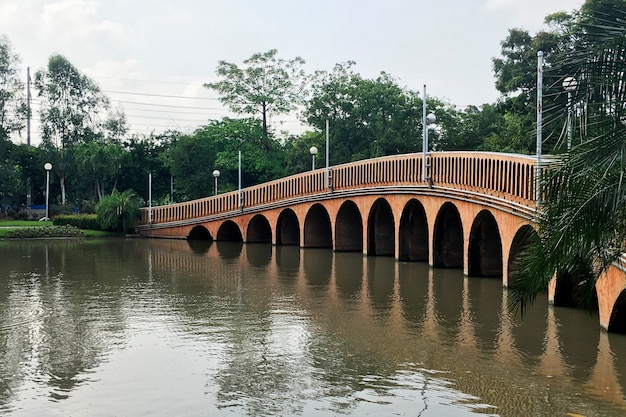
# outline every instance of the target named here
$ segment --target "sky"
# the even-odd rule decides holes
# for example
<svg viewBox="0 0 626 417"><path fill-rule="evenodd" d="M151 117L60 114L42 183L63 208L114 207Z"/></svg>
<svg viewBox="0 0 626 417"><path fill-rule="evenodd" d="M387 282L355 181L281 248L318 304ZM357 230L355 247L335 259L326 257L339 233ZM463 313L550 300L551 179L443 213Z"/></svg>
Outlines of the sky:
<svg viewBox="0 0 626 417"><path fill-rule="evenodd" d="M173 129L189 132L201 125L230 114L219 102L216 93L204 87L204 83L217 81L215 73L219 61L224 60L238 65L255 53L277 49L279 58L289 60L299 56L306 60L305 69L308 73L318 70L331 71L336 63L356 61L355 71L365 78L375 78L382 70L394 77L400 86L421 93L426 84L428 94L460 107L495 102L500 95L494 87L492 58L500 56L500 44L511 28L521 28L533 33L543 28L544 17L553 12L578 10L584 0L189 0L0 0L0 34L8 37L13 50L20 58L20 73L25 81L28 67L31 73L46 67L49 56L59 53L95 81L109 98L114 107L123 109L128 118L130 133L145 134ZM290 116L273 116L272 128L297 134L307 129ZM34 121L31 135L35 144L39 136L38 125ZM33 109L37 113L38 100L34 94ZM26 143L25 134L15 142Z"/></svg>

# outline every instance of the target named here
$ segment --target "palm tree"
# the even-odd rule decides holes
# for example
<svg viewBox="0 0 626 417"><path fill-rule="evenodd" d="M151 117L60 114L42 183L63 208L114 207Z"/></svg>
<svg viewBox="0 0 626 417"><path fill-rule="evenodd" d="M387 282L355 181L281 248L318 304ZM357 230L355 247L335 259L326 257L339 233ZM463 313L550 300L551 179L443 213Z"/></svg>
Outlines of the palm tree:
<svg viewBox="0 0 626 417"><path fill-rule="evenodd" d="M571 103L582 103L575 109L580 122L580 132L570 151L546 171L542 181L542 206L538 220L538 234L533 237L520 261L516 280L512 287L515 305L523 310L533 301L539 292L544 291L555 273L575 288L575 297L580 305L590 305L594 297L595 282L603 271L626 251L626 0L588 0L582 7L577 19L576 41L572 49L564 52L556 61L562 63L547 70L547 76L561 81L571 74L578 80L578 88ZM562 107L548 119L553 123L563 123L566 108ZM566 67L569 74L563 74Z"/></svg>
<svg viewBox="0 0 626 417"><path fill-rule="evenodd" d="M109 230L114 230L120 232L126 232L135 225L140 215L140 202L133 190L127 190L121 193L115 189L111 195L106 196L101 199L96 207L97 218L103 228Z"/></svg>

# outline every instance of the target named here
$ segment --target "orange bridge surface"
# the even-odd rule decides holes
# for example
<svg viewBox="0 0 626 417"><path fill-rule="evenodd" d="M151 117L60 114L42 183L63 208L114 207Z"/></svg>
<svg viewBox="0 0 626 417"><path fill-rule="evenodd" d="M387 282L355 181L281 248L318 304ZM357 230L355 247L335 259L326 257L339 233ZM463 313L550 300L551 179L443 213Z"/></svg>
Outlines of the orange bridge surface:
<svg viewBox="0 0 626 417"><path fill-rule="evenodd" d="M536 160L534 156L494 153L462 152L431 153L424 162L420 153L378 158L315 170L212 197L175 204L142 209L139 232L143 237L226 240L281 245L295 245L305 248L331 248L336 251L357 251L369 256L393 256L400 261L423 261L436 268L463 268L465 275L502 278L503 286L508 286L510 266L535 230L536 202L535 196ZM604 329L622 331L626 328L626 276L623 266L616 265L599 279L596 285L600 323ZM571 298L571 288L560 290L559 279L554 279L548 289L548 299L554 303Z"/></svg>

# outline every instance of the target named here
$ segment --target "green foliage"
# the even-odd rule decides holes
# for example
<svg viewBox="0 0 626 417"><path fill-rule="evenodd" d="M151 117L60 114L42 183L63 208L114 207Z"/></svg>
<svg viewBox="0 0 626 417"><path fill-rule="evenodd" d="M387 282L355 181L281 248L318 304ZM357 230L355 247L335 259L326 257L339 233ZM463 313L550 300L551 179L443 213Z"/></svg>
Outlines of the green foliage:
<svg viewBox="0 0 626 417"><path fill-rule="evenodd" d="M42 147L46 150L48 162L53 163L53 171L58 178L61 191L61 203L66 204L66 180L74 173L78 178L83 174L76 170L79 165L85 170L91 170L88 180L93 180L94 172L102 169L101 164L84 156L76 163L76 147L80 144L91 142L105 143L118 137L125 131L124 125L125 119L122 114L109 114L109 101L92 79L83 74L64 57L60 55L54 55L49 58L47 69L36 72L34 84L41 102L40 116L42 135ZM120 167L114 164L106 167L110 171ZM112 153L107 151L107 156Z"/></svg>
<svg viewBox="0 0 626 417"><path fill-rule="evenodd" d="M96 214L79 214L77 215L59 215L53 219L53 224L56 226L64 226L68 225L83 229L98 230L102 230L102 227L98 219Z"/></svg>
<svg viewBox="0 0 626 417"><path fill-rule="evenodd" d="M277 57L277 50L273 49L265 53L256 53L244 61L241 68L235 64L220 60L216 73L222 79L217 82L204 84L205 87L217 91L220 95L220 101L237 114L256 115L261 115L263 134L268 135L267 121L270 114L283 114L295 109L304 97L304 83L305 77L302 68L305 62L301 57L286 61Z"/></svg>
<svg viewBox="0 0 626 417"><path fill-rule="evenodd" d="M0 36L0 141L6 141L10 139L11 134L20 130L24 127L24 120L28 112L23 93L24 89L18 73L20 58L12 52L10 42L6 36Z"/></svg>
<svg viewBox="0 0 626 417"><path fill-rule="evenodd" d="M373 157L392 154L414 152L421 148L420 134L422 101L417 99L416 94L402 89L392 77L382 72L379 77L373 80L364 79L352 70L353 61L342 64L337 64L332 72L319 71L314 75L311 98L306 104L304 117L308 124L323 132L328 119L330 126L330 144L331 164L336 164Z"/></svg>
<svg viewBox="0 0 626 417"><path fill-rule="evenodd" d="M574 287L582 290L576 301L586 306L593 298L594 284L600 274L626 251L626 183L624 177L626 170L626 64L622 58L626 53L626 1L608 1L596 0L586 2L576 26L577 45L573 50L566 50L559 56L562 66L553 66L548 75L554 77L575 74L579 84L574 101L582 103L584 121L579 132L580 142L576 141L570 152L546 172L541 185L544 198L539 225L538 239L533 240L521 264L520 273L521 279L513 287L516 304L523 308L535 299L538 289L545 288L555 272ZM551 109L548 120L559 124L568 109L563 107Z"/></svg>
<svg viewBox="0 0 626 417"><path fill-rule="evenodd" d="M31 227L12 229L6 233L6 237L11 238L43 238L66 237L84 237L82 230L72 226L43 226L41 227Z"/></svg>
<svg viewBox="0 0 626 417"><path fill-rule="evenodd" d="M219 187L221 192L238 188L238 151L242 152L242 165L243 187L283 177L286 173L283 152L278 142L264 135L260 121L256 119L232 119L226 118L221 121L213 121L189 135L181 135L174 140L165 160L176 182L176 190L183 199L190 199L206 197L214 192L214 178L212 174L214 169L220 170Z"/></svg>
<svg viewBox="0 0 626 417"><path fill-rule="evenodd" d="M104 230L111 230L121 232L126 232L133 228L140 216L140 202L133 190L127 190L121 193L114 189L112 194L102 198L96 208L98 221Z"/></svg>

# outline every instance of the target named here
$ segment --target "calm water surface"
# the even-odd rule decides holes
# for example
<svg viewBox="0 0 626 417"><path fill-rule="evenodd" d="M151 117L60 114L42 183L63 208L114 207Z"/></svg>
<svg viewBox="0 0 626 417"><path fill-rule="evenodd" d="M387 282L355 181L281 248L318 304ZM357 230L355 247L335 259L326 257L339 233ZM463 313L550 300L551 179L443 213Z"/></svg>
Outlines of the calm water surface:
<svg viewBox="0 0 626 417"><path fill-rule="evenodd" d="M626 416L626 337L608 334L599 330L597 315L547 306L543 299L521 320L508 314L507 295L499 280L465 278L459 270L433 270L423 263L400 263L393 259L268 245L212 244L191 246L183 240L109 240L0 241L0 415L15 416L432 416L567 416L570 412L586 416Z"/></svg>

